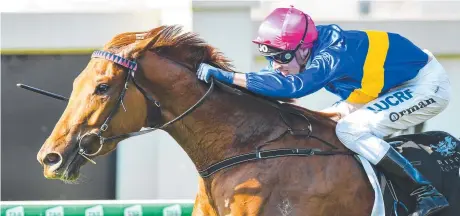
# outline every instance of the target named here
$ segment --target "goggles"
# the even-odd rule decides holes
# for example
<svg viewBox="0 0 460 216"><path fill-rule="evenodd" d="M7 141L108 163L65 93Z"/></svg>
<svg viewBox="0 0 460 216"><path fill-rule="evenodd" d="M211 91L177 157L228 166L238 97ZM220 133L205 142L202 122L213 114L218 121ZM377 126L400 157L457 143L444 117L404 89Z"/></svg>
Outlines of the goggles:
<svg viewBox="0 0 460 216"><path fill-rule="evenodd" d="M291 62L294 58L295 56L295 52L298 50L295 50L291 51L286 51L282 53L277 54L269 56L265 56L267 60L272 61L274 61L280 64L287 64Z"/></svg>

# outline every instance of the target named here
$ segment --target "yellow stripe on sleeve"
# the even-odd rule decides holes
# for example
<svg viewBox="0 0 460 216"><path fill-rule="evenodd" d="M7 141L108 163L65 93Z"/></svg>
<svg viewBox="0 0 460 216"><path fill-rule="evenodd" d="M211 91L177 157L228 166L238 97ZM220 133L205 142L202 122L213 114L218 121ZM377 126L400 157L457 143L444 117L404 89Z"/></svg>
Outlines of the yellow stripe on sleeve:
<svg viewBox="0 0 460 216"><path fill-rule="evenodd" d="M387 32L377 31L364 31L367 33L369 42L368 51L365 62L363 68L363 77L361 83L361 88L353 91L346 100L352 103L359 103L361 104L366 103L376 98L383 88L384 84L384 65L388 50L389 46L389 41Z"/></svg>

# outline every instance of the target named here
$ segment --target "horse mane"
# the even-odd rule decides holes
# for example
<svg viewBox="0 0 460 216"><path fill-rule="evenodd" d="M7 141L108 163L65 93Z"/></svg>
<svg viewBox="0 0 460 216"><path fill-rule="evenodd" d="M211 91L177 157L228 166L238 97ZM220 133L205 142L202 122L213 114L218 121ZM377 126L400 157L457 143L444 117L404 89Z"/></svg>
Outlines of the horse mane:
<svg viewBox="0 0 460 216"><path fill-rule="evenodd" d="M126 58L135 59L141 56L145 51L150 50L168 56L172 56L181 55L181 60L187 62L193 63L192 68L196 71L200 63L207 63L218 68L228 71L236 72L231 62L222 52L210 45L196 33L192 32L183 32L181 26L177 25L164 25L147 31L133 32L127 32L119 34L114 37L104 46L104 50L114 53L119 53ZM249 95L269 101L278 105L279 107L288 106L304 114L305 116L313 118L321 122L328 122L334 124L337 123L331 119L334 115L311 110L305 108L291 103L295 100L283 98L275 98L258 95L238 86L232 86L228 85L229 88L237 89Z"/></svg>
<svg viewBox="0 0 460 216"><path fill-rule="evenodd" d="M171 54L175 51L179 50L186 55L182 57L188 62L200 63L203 62L208 63L224 70L235 72L230 60L223 55L223 53L206 43L206 41L199 37L197 33L189 32L182 32L182 27L177 25L172 25L168 26L161 26L148 31L136 32L126 32L117 35L103 47L104 50L114 53L123 53L124 57L134 59L139 57L145 51L150 50L158 52L166 55ZM193 65L193 69L197 69L198 65ZM190 52L182 52L186 50Z"/></svg>

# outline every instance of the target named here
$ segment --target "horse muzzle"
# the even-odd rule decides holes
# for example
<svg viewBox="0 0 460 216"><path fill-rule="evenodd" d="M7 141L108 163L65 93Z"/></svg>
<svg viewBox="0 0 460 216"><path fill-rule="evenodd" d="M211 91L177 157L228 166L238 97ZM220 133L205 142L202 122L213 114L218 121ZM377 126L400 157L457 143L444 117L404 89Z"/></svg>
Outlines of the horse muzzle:
<svg viewBox="0 0 460 216"><path fill-rule="evenodd" d="M42 164L44 177L48 179L73 180L77 179L79 175L79 170L85 161L83 158L79 157L76 151L69 153L66 161L65 159L67 158L60 153L56 151L46 153L42 153L43 157L38 156L38 161Z"/></svg>

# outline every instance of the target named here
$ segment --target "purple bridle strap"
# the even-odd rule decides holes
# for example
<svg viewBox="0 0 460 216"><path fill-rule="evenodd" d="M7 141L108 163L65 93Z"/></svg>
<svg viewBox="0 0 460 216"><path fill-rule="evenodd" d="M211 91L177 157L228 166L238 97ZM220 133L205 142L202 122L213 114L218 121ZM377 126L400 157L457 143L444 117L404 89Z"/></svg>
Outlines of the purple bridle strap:
<svg viewBox="0 0 460 216"><path fill-rule="evenodd" d="M92 58L101 58L109 60L118 64L133 71L136 71L137 69L137 63L135 62L122 57L106 51L96 50L98 51L94 51L91 57Z"/></svg>

